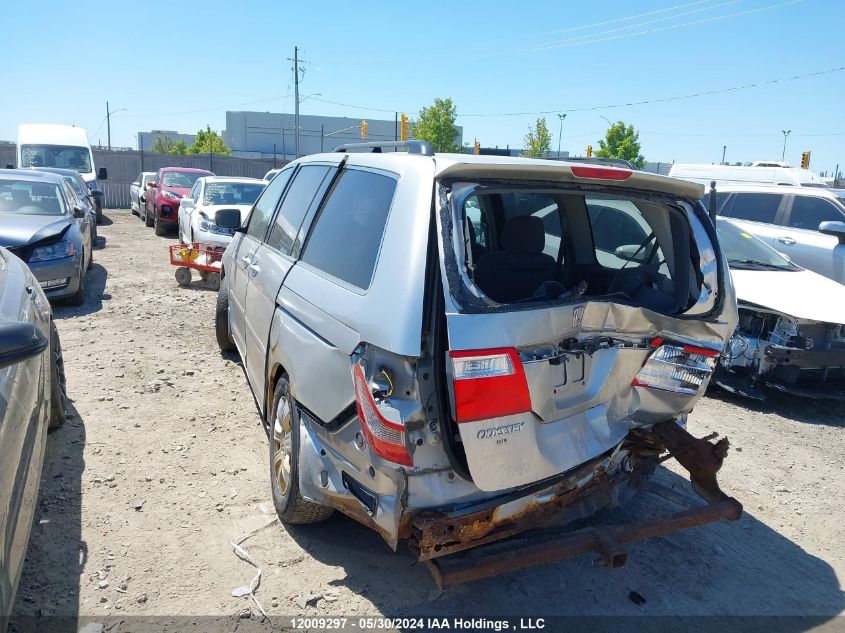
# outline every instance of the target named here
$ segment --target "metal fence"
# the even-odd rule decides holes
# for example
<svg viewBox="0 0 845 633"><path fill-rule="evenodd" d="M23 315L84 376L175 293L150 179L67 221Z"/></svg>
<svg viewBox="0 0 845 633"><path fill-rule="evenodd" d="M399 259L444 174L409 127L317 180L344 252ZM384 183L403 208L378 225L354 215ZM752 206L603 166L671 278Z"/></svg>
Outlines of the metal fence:
<svg viewBox="0 0 845 633"><path fill-rule="evenodd" d="M249 159L238 158L216 155L196 155L174 156L148 152L103 150L93 149L94 159L97 168L104 167L108 170L108 179L99 183L104 193L104 206L108 208L129 208L129 187L142 171L155 171L163 167L186 167L206 169L220 176L247 177L261 178L268 170L284 165L285 161L277 160L274 166L273 160ZM0 145L0 167L16 163L15 145Z"/></svg>

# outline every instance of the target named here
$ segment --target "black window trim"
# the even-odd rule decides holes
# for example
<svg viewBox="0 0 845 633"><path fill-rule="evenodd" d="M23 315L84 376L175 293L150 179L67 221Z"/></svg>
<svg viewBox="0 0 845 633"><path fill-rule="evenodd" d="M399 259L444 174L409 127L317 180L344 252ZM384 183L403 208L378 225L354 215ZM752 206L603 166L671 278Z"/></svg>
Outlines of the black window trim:
<svg viewBox="0 0 845 633"><path fill-rule="evenodd" d="M774 226L782 226L785 214L785 210L792 194L786 193L780 193L773 191L733 191L722 205L718 214L722 217L738 220L744 222L752 222L765 225ZM772 222L764 222L738 217L733 214L733 206L738 196L748 194L757 195L761 194L768 195L776 195L781 197Z"/></svg>
<svg viewBox="0 0 845 633"><path fill-rule="evenodd" d="M387 229L393 210L401 179L398 173L382 169L356 164L350 165L342 162L330 186L326 191L317 211L311 221L306 238L303 242L298 255L297 265L335 285L363 297L368 294L373 285L373 280L378 269ZM362 288L335 276L302 260L302 256L307 250L313 230L322 214L324 207L340 180L340 173L354 170L373 173L393 179L396 184L385 221L385 223L374 262L373 269L366 288Z"/></svg>
<svg viewBox="0 0 845 633"><path fill-rule="evenodd" d="M270 218L264 233L260 240L255 236L248 234L249 227L255 216L253 212L258 203L265 194L270 185L269 183L253 204L249 214L249 222L243 227L244 235L244 239L253 239L259 242L259 245L266 245L270 248L266 241L269 234L270 228L274 221L280 205L286 194L290 184L298 171L300 164L296 164L291 167L292 174L285 185L273 209L270 214ZM288 167L284 167L280 172L285 170ZM274 249L274 252L279 252Z"/></svg>
<svg viewBox="0 0 845 633"><path fill-rule="evenodd" d="M793 230L798 230L814 232L818 233L818 229L810 229L799 227L794 227L789 225L791 218L795 199L799 197L812 198L817 198L823 200L838 210L843 217L840 221L845 221L845 211L835 202L822 196L813 196L811 195L805 196L793 193L788 196L788 203L784 206L781 226Z"/></svg>

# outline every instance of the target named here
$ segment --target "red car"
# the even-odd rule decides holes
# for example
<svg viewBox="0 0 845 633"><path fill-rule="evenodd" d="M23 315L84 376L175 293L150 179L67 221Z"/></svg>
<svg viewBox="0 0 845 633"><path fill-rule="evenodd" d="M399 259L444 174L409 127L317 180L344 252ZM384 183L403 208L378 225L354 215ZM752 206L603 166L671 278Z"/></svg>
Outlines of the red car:
<svg viewBox="0 0 845 633"><path fill-rule="evenodd" d="M164 236L170 227L178 227L178 215L181 198L187 194L197 179L203 176L215 176L212 172L200 169L175 167L168 167L159 169L153 181L148 183L142 217L147 227L155 227L155 235Z"/></svg>

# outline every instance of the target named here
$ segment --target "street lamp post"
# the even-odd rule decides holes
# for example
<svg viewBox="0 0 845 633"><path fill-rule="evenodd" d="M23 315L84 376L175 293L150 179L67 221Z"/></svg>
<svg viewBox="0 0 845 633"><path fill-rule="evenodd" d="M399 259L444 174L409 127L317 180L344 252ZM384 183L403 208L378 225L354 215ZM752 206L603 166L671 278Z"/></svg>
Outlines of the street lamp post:
<svg viewBox="0 0 845 633"><path fill-rule="evenodd" d="M782 155L782 161L786 160L785 159L785 154L787 139L788 136L791 132L791 130L782 130L782 132L784 136L784 141Z"/></svg>
<svg viewBox="0 0 845 633"><path fill-rule="evenodd" d="M566 117L566 113L558 113L557 115L560 121L559 132L559 139L557 153L557 157L559 160L561 149L562 131L563 123Z"/></svg>
<svg viewBox="0 0 845 633"><path fill-rule="evenodd" d="M111 150L110 129L110 116L116 112L125 111L125 108L121 108L114 110L109 110L109 103L107 100L106 104L107 116L106 114L107 130L107 146L109 150Z"/></svg>

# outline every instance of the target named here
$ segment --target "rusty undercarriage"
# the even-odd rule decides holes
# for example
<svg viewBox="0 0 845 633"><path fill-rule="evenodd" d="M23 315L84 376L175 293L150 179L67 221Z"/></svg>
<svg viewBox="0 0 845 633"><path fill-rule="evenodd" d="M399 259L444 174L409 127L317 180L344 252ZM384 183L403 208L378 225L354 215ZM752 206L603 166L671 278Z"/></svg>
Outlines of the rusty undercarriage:
<svg viewBox="0 0 845 633"><path fill-rule="evenodd" d="M719 488L716 476L727 454L729 444L726 438L711 443L713 435L698 440L672 420L654 426L650 431L634 428L620 447L627 453L627 467L612 475L606 470L613 457L608 455L600 465L584 465L561 481L528 493L523 491L509 499L498 499L488 508L448 513L423 513L415 517L411 525L410 545L431 572L440 589L462 583L593 552L598 554L609 568L619 568L627 563L626 544L721 520L739 520L743 506ZM472 558L461 555L462 551L490 544L537 527L565 523L589 516L598 509L618 503L622 494L632 494L643 486L658 464L673 457L689 472L692 488L708 504L692 507L674 514L626 525L581 529L556 538L529 542L483 556L484 548L476 549ZM670 497L679 495L668 490Z"/></svg>

